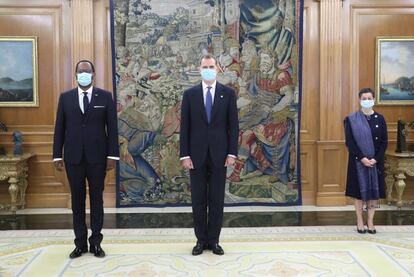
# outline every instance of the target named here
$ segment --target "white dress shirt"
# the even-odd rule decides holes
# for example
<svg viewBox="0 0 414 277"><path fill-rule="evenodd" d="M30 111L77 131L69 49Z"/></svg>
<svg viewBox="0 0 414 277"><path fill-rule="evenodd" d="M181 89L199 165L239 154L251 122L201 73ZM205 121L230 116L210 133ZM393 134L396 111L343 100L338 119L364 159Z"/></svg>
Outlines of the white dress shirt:
<svg viewBox="0 0 414 277"><path fill-rule="evenodd" d="M84 94L85 91L78 87L78 95L79 105L82 112L83 113L85 113L84 110L83 102ZM91 102L93 87L92 85L88 90L86 90L89 103Z"/></svg>
<svg viewBox="0 0 414 277"><path fill-rule="evenodd" d="M211 87L210 91L212 98L212 104L214 103L214 99L216 86L217 82L215 81L212 85L208 85L203 82L202 83L203 91L204 107L206 104L206 100L208 89L208 87Z"/></svg>

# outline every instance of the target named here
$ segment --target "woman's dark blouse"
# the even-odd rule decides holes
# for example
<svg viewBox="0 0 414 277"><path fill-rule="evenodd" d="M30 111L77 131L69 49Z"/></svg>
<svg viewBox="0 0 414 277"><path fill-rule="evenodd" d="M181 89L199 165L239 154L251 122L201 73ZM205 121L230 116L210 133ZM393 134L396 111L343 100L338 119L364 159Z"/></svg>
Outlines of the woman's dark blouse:
<svg viewBox="0 0 414 277"><path fill-rule="evenodd" d="M388 142L387 126L384 117L376 112L368 117L367 118L371 131L375 150L375 157L366 157L370 159L374 158L377 162L377 166L379 186L379 194L380 198L385 198L384 160L384 157ZM344 119L345 135L345 141L349 153L346 188L346 196L358 199L361 199L358 178L357 179L356 163L360 161L364 156L358 146L354 138L348 116Z"/></svg>

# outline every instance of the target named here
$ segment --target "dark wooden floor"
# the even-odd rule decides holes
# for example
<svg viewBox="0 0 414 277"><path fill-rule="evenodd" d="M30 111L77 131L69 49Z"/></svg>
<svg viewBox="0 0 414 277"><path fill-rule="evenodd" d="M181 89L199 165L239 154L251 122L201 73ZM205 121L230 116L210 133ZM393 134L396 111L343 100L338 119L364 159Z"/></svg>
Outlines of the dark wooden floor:
<svg viewBox="0 0 414 277"><path fill-rule="evenodd" d="M283 226L318 226L341 225L355 225L355 213L352 211L308 211L304 212L231 212L225 213L223 227L260 227ZM105 215L105 219L104 228L192 228L192 213L112 213ZM72 229L72 214L31 214L24 215L0 215L0 230L23 230L46 229ZM398 211L395 210L391 211L377 211L375 218L375 225L414 225L414 210L406 210ZM89 217L87 214L87 222L89 222Z"/></svg>

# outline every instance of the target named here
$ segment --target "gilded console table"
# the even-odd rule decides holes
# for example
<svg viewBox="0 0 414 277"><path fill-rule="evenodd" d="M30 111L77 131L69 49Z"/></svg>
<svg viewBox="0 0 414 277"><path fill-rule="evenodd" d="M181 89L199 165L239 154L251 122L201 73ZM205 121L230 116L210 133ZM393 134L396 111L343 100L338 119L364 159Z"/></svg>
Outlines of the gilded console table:
<svg viewBox="0 0 414 277"><path fill-rule="evenodd" d="M403 204L414 202L412 201L403 201L402 198L406 184L405 183L406 175L414 176L414 152L408 152L398 153L391 151L386 151L386 157L385 168L386 178L385 178L387 189L387 200L388 204L395 202L400 209ZM393 187L395 187L397 198L395 199L392 197Z"/></svg>
<svg viewBox="0 0 414 277"><path fill-rule="evenodd" d="M28 161L34 154L27 153L22 155L0 155L0 180L3 181L7 180L9 185L8 190L11 198L10 211L15 214L18 207L23 209L25 205L25 194L28 183L27 179L28 173Z"/></svg>

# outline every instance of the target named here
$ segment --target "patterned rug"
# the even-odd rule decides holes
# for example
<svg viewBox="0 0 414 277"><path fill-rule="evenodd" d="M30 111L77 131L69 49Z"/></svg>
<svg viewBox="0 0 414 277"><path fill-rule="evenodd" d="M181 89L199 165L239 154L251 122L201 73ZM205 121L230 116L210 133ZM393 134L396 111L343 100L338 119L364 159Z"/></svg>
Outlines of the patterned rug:
<svg viewBox="0 0 414 277"><path fill-rule="evenodd" d="M208 251L198 257L190 254L194 242L193 229L118 229L104 230L105 239L102 245L108 255L101 260L88 253L77 259L72 260L67 257L73 247L71 230L11 231L2 231L0 241L0 276L138 276L143 277L166 276L212 276L216 277L265 276L383 276L391 277L414 275L414 226L377 226L378 235L360 235L355 232L355 227L347 226L331 226L327 227L237 228L223 228L221 244L226 252L225 256L217 256Z"/></svg>

